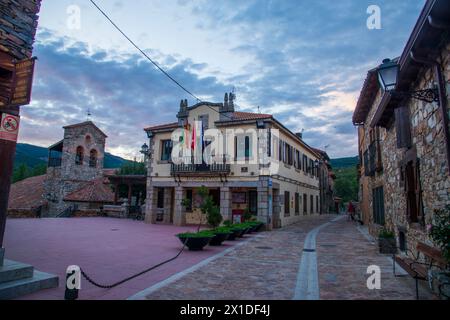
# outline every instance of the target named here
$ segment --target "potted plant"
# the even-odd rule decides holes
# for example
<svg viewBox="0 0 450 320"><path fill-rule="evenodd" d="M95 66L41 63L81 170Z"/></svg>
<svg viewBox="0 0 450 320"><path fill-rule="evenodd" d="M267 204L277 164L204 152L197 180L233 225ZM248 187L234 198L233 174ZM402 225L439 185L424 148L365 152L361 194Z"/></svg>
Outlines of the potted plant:
<svg viewBox="0 0 450 320"><path fill-rule="evenodd" d="M396 234L384 228L379 231L378 240L379 248L379 252L385 254L395 254L397 251L396 240L395 235Z"/></svg>
<svg viewBox="0 0 450 320"><path fill-rule="evenodd" d="M427 226L430 237L437 246L441 249L442 255L447 264L445 270L433 270L431 271L433 282L432 288L441 298L450 299L450 269L449 271L450 263L450 206L448 206L443 210L435 210L432 223Z"/></svg>
<svg viewBox="0 0 450 320"><path fill-rule="evenodd" d="M209 245L214 246L221 246L224 241L229 240L229 237L233 235L233 232L227 227L220 227L213 230L212 231L214 235L209 244ZM235 235L233 238L234 241L235 237Z"/></svg>
<svg viewBox="0 0 450 320"><path fill-rule="evenodd" d="M214 235L211 231L207 230L205 231L201 231L194 233L189 233L189 232L177 234L177 236L183 244L187 246L188 247L190 251L199 251L203 249L211 240L214 236Z"/></svg>

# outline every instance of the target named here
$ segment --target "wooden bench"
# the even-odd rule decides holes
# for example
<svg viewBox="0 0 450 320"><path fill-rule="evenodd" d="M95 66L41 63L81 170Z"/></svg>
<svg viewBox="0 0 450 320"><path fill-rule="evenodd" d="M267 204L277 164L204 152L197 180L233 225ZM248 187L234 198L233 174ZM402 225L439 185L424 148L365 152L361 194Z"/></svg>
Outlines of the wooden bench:
<svg viewBox="0 0 450 320"><path fill-rule="evenodd" d="M441 251L426 244L421 242L419 242L416 247L417 253L417 258L411 251L412 258L404 256L394 255L393 260L394 260L393 264L394 276L397 276L395 269L395 265L396 263L403 269L411 276L415 279L416 289L416 299L419 299L418 284L418 280L428 280L428 271L433 267L437 267L443 269L447 264L445 260L442 255ZM422 254L424 258L424 262L420 262L420 255Z"/></svg>

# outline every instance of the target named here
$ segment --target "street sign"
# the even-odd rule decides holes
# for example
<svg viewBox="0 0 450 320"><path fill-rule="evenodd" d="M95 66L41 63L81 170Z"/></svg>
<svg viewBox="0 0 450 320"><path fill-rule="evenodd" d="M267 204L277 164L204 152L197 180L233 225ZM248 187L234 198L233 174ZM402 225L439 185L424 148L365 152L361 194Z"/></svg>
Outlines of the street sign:
<svg viewBox="0 0 450 320"><path fill-rule="evenodd" d="M13 83L13 92L10 104L10 106L17 106L26 105L30 103L31 97L31 91L33 79L34 68L35 62L35 57L30 59L22 60L15 65L15 73Z"/></svg>
<svg viewBox="0 0 450 320"><path fill-rule="evenodd" d="M4 140L16 142L17 140L19 129L20 118L21 117L12 115L5 113L3 113L1 117L0 128L0 140Z"/></svg>

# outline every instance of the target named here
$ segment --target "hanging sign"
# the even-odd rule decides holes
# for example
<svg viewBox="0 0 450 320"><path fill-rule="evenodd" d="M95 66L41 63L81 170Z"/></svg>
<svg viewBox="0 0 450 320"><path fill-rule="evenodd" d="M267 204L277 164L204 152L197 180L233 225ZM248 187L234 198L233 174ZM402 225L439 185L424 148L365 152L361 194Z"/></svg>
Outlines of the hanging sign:
<svg viewBox="0 0 450 320"><path fill-rule="evenodd" d="M13 83L12 96L9 106L17 106L26 105L30 103L31 99L31 93L35 61L35 57L30 59L23 60L15 64L15 71Z"/></svg>
<svg viewBox="0 0 450 320"><path fill-rule="evenodd" d="M16 142L17 140L19 128L20 119L19 116L16 116L5 113L4 112L1 116L0 129L0 140L4 140Z"/></svg>

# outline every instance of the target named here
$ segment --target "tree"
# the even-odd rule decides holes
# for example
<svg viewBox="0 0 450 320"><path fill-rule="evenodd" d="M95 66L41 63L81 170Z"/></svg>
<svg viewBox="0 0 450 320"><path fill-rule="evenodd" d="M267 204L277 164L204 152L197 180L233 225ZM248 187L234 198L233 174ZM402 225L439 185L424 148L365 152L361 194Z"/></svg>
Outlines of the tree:
<svg viewBox="0 0 450 320"><path fill-rule="evenodd" d="M130 161L125 163L124 163L118 171L119 176L120 175L146 175L147 170L144 162Z"/></svg>

